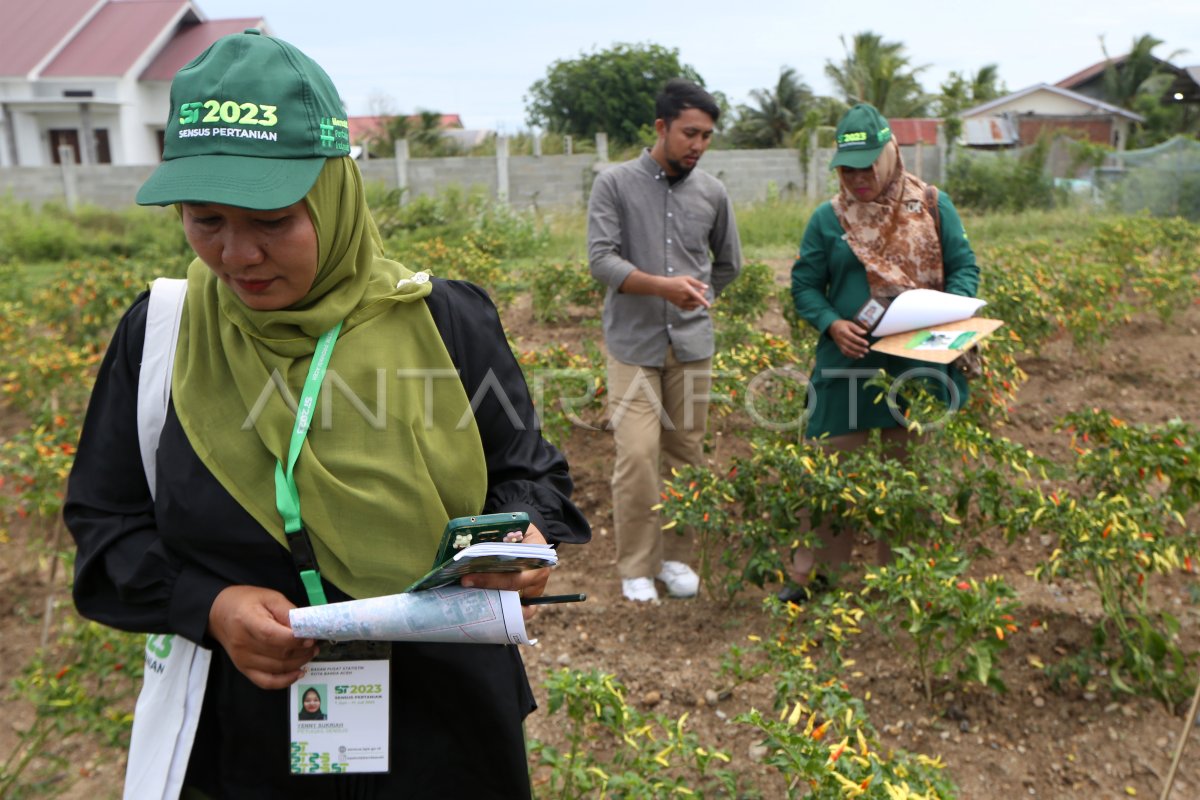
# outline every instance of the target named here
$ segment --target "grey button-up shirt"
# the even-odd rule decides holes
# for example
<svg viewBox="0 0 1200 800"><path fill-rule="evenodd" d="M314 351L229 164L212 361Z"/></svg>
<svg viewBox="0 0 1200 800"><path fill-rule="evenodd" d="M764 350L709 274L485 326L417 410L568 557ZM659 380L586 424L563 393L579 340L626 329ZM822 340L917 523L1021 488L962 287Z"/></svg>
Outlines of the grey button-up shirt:
<svg viewBox="0 0 1200 800"><path fill-rule="evenodd" d="M691 276L709 285L708 299L712 301L737 275L741 268L741 249L732 206L722 182L697 168L673 185L647 149L636 159L609 168L597 175L589 200L588 227L589 271L608 287L603 312L604 335L609 353L622 362L641 366L662 367L669 344L681 362L709 358L714 352L713 325L707 308L685 311L659 296L620 293L619 288L634 269L656 276Z"/></svg>

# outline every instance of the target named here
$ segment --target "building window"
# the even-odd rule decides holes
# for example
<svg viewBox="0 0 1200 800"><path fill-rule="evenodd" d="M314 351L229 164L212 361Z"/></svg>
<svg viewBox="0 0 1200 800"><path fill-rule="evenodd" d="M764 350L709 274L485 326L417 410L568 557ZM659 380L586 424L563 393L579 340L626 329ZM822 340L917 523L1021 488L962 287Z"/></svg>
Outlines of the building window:
<svg viewBox="0 0 1200 800"><path fill-rule="evenodd" d="M50 146L52 162L57 165L61 163L59 152L59 146L68 145L73 149L75 163L81 163L81 157L78 131L74 129L50 129L49 134Z"/></svg>
<svg viewBox="0 0 1200 800"><path fill-rule="evenodd" d="M52 164L60 164L59 149L60 145L69 145L74 152L74 160L77 164L82 163L79 132L74 129L50 129L49 134ZM107 164L112 163L109 139L107 129L93 129L93 147L94 163Z"/></svg>

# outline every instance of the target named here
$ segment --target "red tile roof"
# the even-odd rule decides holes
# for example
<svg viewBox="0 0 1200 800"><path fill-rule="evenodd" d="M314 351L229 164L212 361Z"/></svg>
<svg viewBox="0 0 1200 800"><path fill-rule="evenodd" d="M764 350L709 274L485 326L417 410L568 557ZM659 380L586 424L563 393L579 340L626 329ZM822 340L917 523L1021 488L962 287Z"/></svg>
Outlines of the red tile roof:
<svg viewBox="0 0 1200 800"><path fill-rule="evenodd" d="M25 76L59 45L79 22L104 0L57 0L50 2L43 0L0 0L0 76L16 77Z"/></svg>
<svg viewBox="0 0 1200 800"><path fill-rule="evenodd" d="M937 144L937 131L942 120L934 118L894 118L889 120L889 126L898 144L902 146L913 145L919 143L933 145Z"/></svg>
<svg viewBox="0 0 1200 800"><path fill-rule="evenodd" d="M383 128L383 121L387 117L379 116L349 116L347 120L350 140L353 144L367 138L379 135Z"/></svg>
<svg viewBox="0 0 1200 800"><path fill-rule="evenodd" d="M186 25L180 28L174 36L140 75L141 80L156 80L171 81L177 72L219 38L254 27L265 29L265 21L261 18L225 19Z"/></svg>
<svg viewBox="0 0 1200 800"><path fill-rule="evenodd" d="M1107 59L1096 63L1079 71L1056 83L1056 86L1067 89L1074 89L1078 86L1085 83L1096 76L1103 73L1110 63L1120 64L1129 56L1125 55L1114 59Z"/></svg>
<svg viewBox="0 0 1200 800"><path fill-rule="evenodd" d="M349 116L348 121L350 142L359 142L366 138L381 135L388 116ZM463 125L460 114L441 114L440 129L462 129ZM420 114L408 115L410 121L419 122Z"/></svg>
<svg viewBox="0 0 1200 800"><path fill-rule="evenodd" d="M150 47L169 25L190 7L188 0L137 0L133 2L109 2L99 12L69 43L41 73L42 77L104 77L125 75L133 65Z"/></svg>

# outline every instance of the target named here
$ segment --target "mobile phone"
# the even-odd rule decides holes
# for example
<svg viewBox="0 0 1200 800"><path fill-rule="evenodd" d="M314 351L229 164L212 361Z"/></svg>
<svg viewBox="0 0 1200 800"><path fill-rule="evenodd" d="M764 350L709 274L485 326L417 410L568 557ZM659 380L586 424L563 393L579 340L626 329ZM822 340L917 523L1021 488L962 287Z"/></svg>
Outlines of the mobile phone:
<svg viewBox="0 0 1200 800"><path fill-rule="evenodd" d="M500 542L515 534L523 535L529 525L529 515L525 512L505 512L456 518L449 520L444 530L434 566L439 566L465 547L483 542ZM513 536L510 540L521 541Z"/></svg>

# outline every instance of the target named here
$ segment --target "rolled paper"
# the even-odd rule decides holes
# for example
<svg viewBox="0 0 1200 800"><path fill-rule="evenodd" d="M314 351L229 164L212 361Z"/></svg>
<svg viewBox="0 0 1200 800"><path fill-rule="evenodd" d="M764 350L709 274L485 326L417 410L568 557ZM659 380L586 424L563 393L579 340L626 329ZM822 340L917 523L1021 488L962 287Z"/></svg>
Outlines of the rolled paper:
<svg viewBox="0 0 1200 800"><path fill-rule="evenodd" d="M291 627L295 637L337 641L365 640L505 644L532 644L527 636L518 593L514 591L447 586L436 589L292 609L289 613Z"/></svg>

